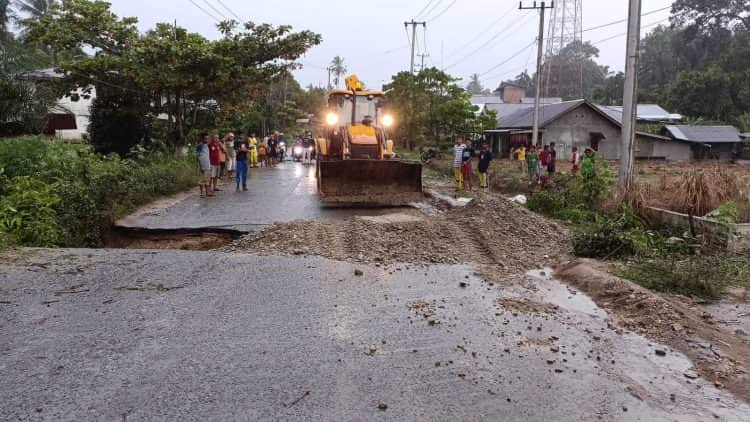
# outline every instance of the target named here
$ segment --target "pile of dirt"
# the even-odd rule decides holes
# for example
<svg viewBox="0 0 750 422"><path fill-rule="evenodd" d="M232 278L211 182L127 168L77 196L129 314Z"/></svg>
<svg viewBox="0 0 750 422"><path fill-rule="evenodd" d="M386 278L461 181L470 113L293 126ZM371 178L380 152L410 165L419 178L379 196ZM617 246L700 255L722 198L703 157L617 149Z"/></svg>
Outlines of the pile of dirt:
<svg viewBox="0 0 750 422"><path fill-rule="evenodd" d="M606 264L588 260L577 260L557 270L556 275L566 282L583 290L600 306L613 314L621 327L666 344L690 357L697 369L704 377L725 388L744 400L750 400L750 375L743 368L750 368L750 345L735 333L723 331L712 319L711 315L705 312L696 304L683 297L658 294L609 273Z"/></svg>
<svg viewBox="0 0 750 422"><path fill-rule="evenodd" d="M367 262L392 262L457 264L468 263L489 264L515 270L538 268L568 255L571 248L570 236L566 228L503 198L488 197L476 203L412 221L397 218L365 219L356 217L338 221L300 221L275 225L261 232L241 238L222 250L230 252L283 253L299 255L317 255L340 260L352 259Z"/></svg>

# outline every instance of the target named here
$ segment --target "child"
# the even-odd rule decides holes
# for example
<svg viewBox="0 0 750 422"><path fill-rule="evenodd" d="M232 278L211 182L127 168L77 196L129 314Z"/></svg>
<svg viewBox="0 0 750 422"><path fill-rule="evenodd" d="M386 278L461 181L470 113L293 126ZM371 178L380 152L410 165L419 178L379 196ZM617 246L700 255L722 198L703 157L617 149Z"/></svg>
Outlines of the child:
<svg viewBox="0 0 750 422"><path fill-rule="evenodd" d="M263 167L264 163L267 167L268 166L267 155L267 148L266 144L264 140L260 140L260 141L257 148L258 152L258 160L260 164L260 167Z"/></svg>
<svg viewBox="0 0 750 422"><path fill-rule="evenodd" d="M578 152L578 148L574 146L572 149L571 164L572 162L572 169L571 171L573 175L577 175L580 169L580 164L581 158L579 153Z"/></svg>
<svg viewBox="0 0 750 422"><path fill-rule="evenodd" d="M488 170L493 157L488 144L484 143L480 152L479 157L478 169L479 175L479 180L480 188L483 193L489 193L489 181Z"/></svg>
<svg viewBox="0 0 750 422"><path fill-rule="evenodd" d="M529 182L530 185L534 183L538 180L539 176L539 155L535 146L532 146L529 151L526 155L526 161L528 170Z"/></svg>

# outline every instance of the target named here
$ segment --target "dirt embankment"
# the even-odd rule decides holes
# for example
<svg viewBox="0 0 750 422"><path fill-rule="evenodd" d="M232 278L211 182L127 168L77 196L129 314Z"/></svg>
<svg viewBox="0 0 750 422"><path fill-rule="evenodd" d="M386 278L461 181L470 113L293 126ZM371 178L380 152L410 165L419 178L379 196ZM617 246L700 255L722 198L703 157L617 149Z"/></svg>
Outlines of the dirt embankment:
<svg viewBox="0 0 750 422"><path fill-rule="evenodd" d="M750 374L746 371L750 366L750 344L744 336L722 330L707 312L687 298L679 296L660 295L610 274L607 265L592 260L577 260L558 269L556 276L587 293L598 305L612 313L617 319L621 327L666 344L688 356L703 377L728 390L743 400L750 401Z"/></svg>
<svg viewBox="0 0 750 422"><path fill-rule="evenodd" d="M544 266L570 254L571 246L568 229L505 199L494 197L488 197L477 203L440 212L433 216L392 214L376 218L351 218L339 221L303 221L275 225L257 234L246 236L222 249L229 252L244 251L267 253L312 254L335 259L351 259L374 262L445 263L449 264L470 263L498 265L514 272Z"/></svg>

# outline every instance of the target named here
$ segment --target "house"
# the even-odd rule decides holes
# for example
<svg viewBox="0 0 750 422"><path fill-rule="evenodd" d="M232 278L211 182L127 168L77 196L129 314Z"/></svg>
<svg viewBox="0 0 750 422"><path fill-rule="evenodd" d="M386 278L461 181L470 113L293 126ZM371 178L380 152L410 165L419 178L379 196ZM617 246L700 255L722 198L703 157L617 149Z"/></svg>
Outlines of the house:
<svg viewBox="0 0 750 422"><path fill-rule="evenodd" d="M670 137L675 140L681 141L690 144L692 152L692 158L697 160L704 159L709 159L732 160L738 158L742 153L743 145L742 137L738 129L732 126L688 125L666 125L663 130L663 134Z"/></svg>
<svg viewBox="0 0 750 422"><path fill-rule="evenodd" d="M597 151L605 159L615 160L620 158L621 144L621 114L620 119L585 100L575 100L540 106L540 140L543 144L556 143L559 159L570 159L572 147L576 146L581 150L590 147ZM512 146L531 144L534 111L533 107L524 107L510 112L498 120L498 128L485 131L486 138L492 142L494 153L509 157ZM636 137L636 159L659 159L679 161L686 161L692 159L692 151L690 143L664 136L638 131Z"/></svg>
<svg viewBox="0 0 750 422"><path fill-rule="evenodd" d="M90 121L90 111L91 105L96 95L96 89L92 86L87 93L82 89L77 89L75 101L71 96L66 96L59 99L55 105L50 108L47 122L44 133L55 136L60 139L81 139L86 132ZM30 80L39 82L61 80L65 75L50 68L28 72L24 74L24 77Z"/></svg>
<svg viewBox="0 0 750 422"><path fill-rule="evenodd" d="M653 123L678 122L682 120L683 116L679 114L670 113L657 104L637 104L636 118L638 123ZM596 105L597 108L606 113L611 117L621 122L622 120L623 106Z"/></svg>

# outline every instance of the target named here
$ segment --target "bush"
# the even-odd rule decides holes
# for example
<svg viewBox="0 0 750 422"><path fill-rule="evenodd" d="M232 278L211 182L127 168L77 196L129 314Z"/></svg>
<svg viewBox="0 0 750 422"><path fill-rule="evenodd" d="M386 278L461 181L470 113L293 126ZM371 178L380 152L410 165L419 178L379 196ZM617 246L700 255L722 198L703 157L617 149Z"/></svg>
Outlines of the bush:
<svg viewBox="0 0 750 422"><path fill-rule="evenodd" d="M605 161L597 158L595 162L596 171L594 177L579 177L560 174L556 177L554 187L539 190L529 197L527 206L530 210L573 223L580 223L595 222L598 218L600 209L605 199L609 197L613 183L613 177Z"/></svg>
<svg viewBox="0 0 750 422"><path fill-rule="evenodd" d="M721 255L701 256L691 256L677 255L646 260L628 265L619 270L619 275L652 290L696 296L709 299L719 299L729 285L734 285L750 287L750 259L746 257L729 257Z"/></svg>
<svg viewBox="0 0 750 422"><path fill-rule="evenodd" d="M4 195L0 197L0 231L4 233L2 243L11 243L41 246L55 246L60 240L62 234L57 224L56 219L55 207L60 203L60 198L55 192L55 186L27 176L13 178Z"/></svg>
<svg viewBox="0 0 750 422"><path fill-rule="evenodd" d="M59 228L59 235L53 243L34 238L10 236L12 241L25 246L40 246L93 247L100 246L104 236L116 220L141 205L160 196L178 192L194 185L197 177L193 158L169 154L155 154L142 151L143 160L121 159L118 155L104 156L96 154L91 147L83 144L64 144L36 138L21 138L0 141L0 162L3 166L0 176L4 173L6 182L0 186L0 199L5 200L19 189L47 194L40 184L19 186L19 180L29 176L51 189L60 200L53 205L54 219L43 222Z"/></svg>
<svg viewBox="0 0 750 422"><path fill-rule="evenodd" d="M100 88L96 99L92 102L90 124L88 129L91 143L97 152L104 154L116 153L124 157L135 145L148 141L148 136L145 122L138 110L140 100L127 94L107 93Z"/></svg>

